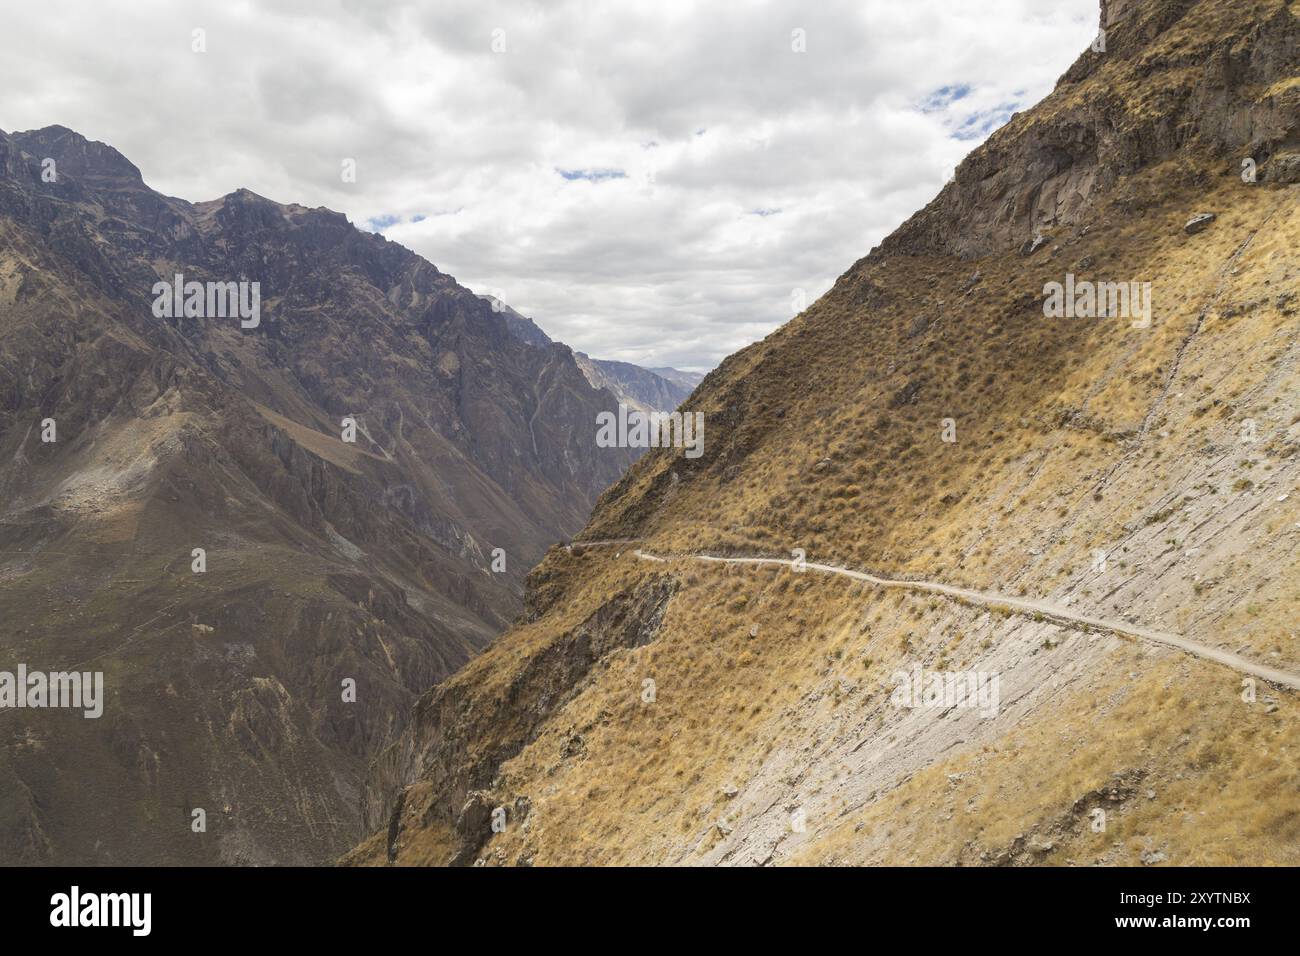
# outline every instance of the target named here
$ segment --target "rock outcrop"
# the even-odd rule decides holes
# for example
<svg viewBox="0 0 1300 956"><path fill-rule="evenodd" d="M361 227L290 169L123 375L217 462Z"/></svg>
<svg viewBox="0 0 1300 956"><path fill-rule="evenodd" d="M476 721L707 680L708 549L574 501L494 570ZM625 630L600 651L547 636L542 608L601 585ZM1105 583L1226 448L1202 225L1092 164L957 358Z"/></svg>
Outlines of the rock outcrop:
<svg viewBox="0 0 1300 956"><path fill-rule="evenodd" d="M1214 8L1197 0L1114 0L1101 6L1106 50L1085 50L1043 103L1014 117L960 164L954 179L935 200L892 235L873 256L880 259L897 253L981 256L1024 244L1039 234L1071 228L1093 205L1094 192L1112 189L1120 178L1189 150L1215 153L1232 169L1249 156L1262 166L1276 151L1294 145L1295 118L1300 112L1300 87L1285 80L1300 55L1294 28L1294 14L1286 4L1265 4L1252 11Z"/></svg>

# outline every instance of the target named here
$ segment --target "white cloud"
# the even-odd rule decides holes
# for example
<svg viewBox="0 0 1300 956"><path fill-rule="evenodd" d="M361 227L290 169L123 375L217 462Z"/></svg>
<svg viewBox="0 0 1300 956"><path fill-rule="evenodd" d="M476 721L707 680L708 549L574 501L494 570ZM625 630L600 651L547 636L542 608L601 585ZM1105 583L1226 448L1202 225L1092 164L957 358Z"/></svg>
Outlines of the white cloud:
<svg viewBox="0 0 1300 956"><path fill-rule="evenodd" d="M121 149L156 189L198 202L244 187L277 200L340 209L356 223L397 221L383 230L476 290L496 289L555 338L596 356L659 365L706 368L790 318L791 290L803 287L811 299L941 188L958 161L1014 109L1025 109L1043 96L1096 33L1097 0L868 0L677 2L376 2L369 0L168 3L157 0L46 1L9 9L0 43L1 127L10 130L62 124ZM624 178L566 178L560 171L623 171ZM341 182L342 159L357 160L357 183ZM206 30L207 53L190 52L195 28ZM806 32L806 54L790 49L795 29Z"/></svg>

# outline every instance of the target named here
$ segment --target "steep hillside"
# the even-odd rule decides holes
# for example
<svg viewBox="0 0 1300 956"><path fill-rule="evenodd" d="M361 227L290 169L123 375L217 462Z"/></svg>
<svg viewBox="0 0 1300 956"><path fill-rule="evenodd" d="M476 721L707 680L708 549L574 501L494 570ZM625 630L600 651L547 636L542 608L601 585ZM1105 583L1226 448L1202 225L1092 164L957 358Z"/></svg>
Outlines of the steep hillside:
<svg viewBox="0 0 1300 956"><path fill-rule="evenodd" d="M103 670L108 700L99 720L59 711L0 710L0 860L13 863L306 863L327 859L359 839L358 791L367 761L405 722L416 694L455 670L519 614L525 574L550 544L580 529L597 494L621 473L631 455L594 446L595 417L615 399L591 387L569 355L529 349L480 298L404 248L353 228L340 213L272 202L245 190L198 205L159 195L117 151L60 127L0 136L0 616L0 670ZM201 295L194 316L154 289L179 274L189 283L259 283L259 314L233 314ZM191 828L196 808L206 812L206 832Z"/></svg>
<svg viewBox="0 0 1300 956"><path fill-rule="evenodd" d="M1300 683L1300 341L1300 4L1294 0L1113 0L1102 7L1106 52L1085 51L1042 104L1016 117L962 163L953 183L794 321L721 364L690 399L709 424L703 457L662 450L647 455L603 496L579 545L552 550L529 578L528 619L419 701L410 727L371 769L364 812L375 834L345 859L351 863L1023 864L1300 863L1300 701L1261 673ZM1098 315L1081 292L1066 317L1053 317L1053 284L1122 283L1134 298ZM927 679L938 672L996 691L976 705ZM828 569L699 560L704 555L806 560ZM901 694L919 672L925 693Z"/></svg>

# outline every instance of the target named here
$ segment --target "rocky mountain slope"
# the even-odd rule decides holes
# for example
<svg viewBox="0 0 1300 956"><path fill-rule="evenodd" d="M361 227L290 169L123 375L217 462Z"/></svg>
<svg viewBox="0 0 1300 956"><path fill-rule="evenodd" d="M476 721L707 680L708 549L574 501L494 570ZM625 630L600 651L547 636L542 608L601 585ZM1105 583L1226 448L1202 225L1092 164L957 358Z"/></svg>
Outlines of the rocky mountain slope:
<svg viewBox="0 0 1300 956"><path fill-rule="evenodd" d="M529 578L527 619L418 701L410 726L372 767L363 800L373 835L345 859L350 864L1205 864L1300 864L1300 706L1295 693L1220 663L1133 635L1150 628L1300 676L1300 255L1300 4L1292 0L1110 0L1101 7L1106 52L1086 50L1045 101L1013 119L962 163L952 183L793 322L722 363L691 398L709 422L705 454L694 461L671 449L649 453L603 496L579 544L551 551ZM701 563L694 555L775 556L1015 597L1020 604L984 602L783 565ZM924 678L937 673L998 690L977 706ZM1052 287L1087 288L1065 318L1052 317ZM1094 626L1024 606L1028 603L1133 627Z"/></svg>
<svg viewBox="0 0 1300 956"><path fill-rule="evenodd" d="M489 303L502 317L508 329L519 339L529 345L538 348L548 348L556 344L532 319L522 314L504 302L491 295L481 294L480 297Z"/></svg>
<svg viewBox="0 0 1300 956"><path fill-rule="evenodd" d="M158 194L117 151L60 127L0 135L0 611L0 670L103 670L108 701L99 720L54 710L0 710L0 861L8 863L306 863L329 859L360 838L359 789L367 761L404 725L416 694L460 667L520 612L524 575L550 545L580 529L598 492L623 473L631 453L595 447L595 415L617 401L590 386L570 355L524 347L488 305L425 260L327 210L275 203L245 190L197 205ZM198 316L160 306L155 283L259 283L259 316L231 315L200 294Z"/></svg>

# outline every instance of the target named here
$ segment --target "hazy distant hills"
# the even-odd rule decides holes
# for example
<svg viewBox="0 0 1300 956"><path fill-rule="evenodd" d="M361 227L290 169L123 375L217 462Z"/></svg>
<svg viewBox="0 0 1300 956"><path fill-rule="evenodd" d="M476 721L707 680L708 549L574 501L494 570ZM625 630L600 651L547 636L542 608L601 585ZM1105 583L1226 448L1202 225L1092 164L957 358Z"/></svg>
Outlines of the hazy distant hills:
<svg viewBox="0 0 1300 956"><path fill-rule="evenodd" d="M673 411L681 405L703 378L703 374L683 371L671 368L645 368L631 363L594 359L582 352L572 352L573 357L593 387L608 389L623 403L642 411ZM508 326L522 341L539 348L551 348L557 345L535 322L503 303L497 307ZM498 300L485 295L484 300L494 303ZM570 352L567 346L558 346Z"/></svg>
<svg viewBox="0 0 1300 956"><path fill-rule="evenodd" d="M579 530L597 496L633 460L630 450L595 447L595 417L617 400L592 386L567 350L529 348L486 303L411 251L353 227L340 213L274 202L244 190L201 204L163 196L116 150L61 127L0 135L0 620L0 670L79 668L105 671L108 700L98 721L55 710L0 710L0 860L10 863L300 863L324 860L359 838L359 789L367 758L405 723L416 695L456 669L519 613L524 574L551 544ZM250 305L253 282L261 291L255 320L223 310L223 294ZM189 297L154 291L181 276L201 289L188 316ZM194 810L206 812L206 832L193 832Z"/></svg>
<svg viewBox="0 0 1300 956"><path fill-rule="evenodd" d="M693 390L705 377L704 373L684 371L669 367L651 367L646 370L682 387Z"/></svg>
<svg viewBox="0 0 1300 956"><path fill-rule="evenodd" d="M593 386L607 388L629 406L645 411L674 411L691 395L694 387L680 384L688 373L678 373L675 379L630 363L595 359L581 352L575 352L575 360Z"/></svg>

